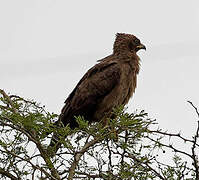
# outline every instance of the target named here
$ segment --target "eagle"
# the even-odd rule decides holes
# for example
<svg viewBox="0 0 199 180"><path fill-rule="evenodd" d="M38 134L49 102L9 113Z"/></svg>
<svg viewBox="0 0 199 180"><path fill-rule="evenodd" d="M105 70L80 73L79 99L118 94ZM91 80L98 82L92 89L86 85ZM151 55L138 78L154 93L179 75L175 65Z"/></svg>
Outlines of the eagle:
<svg viewBox="0 0 199 180"><path fill-rule="evenodd" d="M136 53L141 49L147 49L140 41L137 37L131 34L121 33L117 33L113 47L113 53L110 55L98 61L98 63L88 70L65 101L65 104L61 111L61 113L56 124L63 124L64 126L68 126L72 129L78 128L78 123L75 117L78 116L82 116L90 123L95 122L99 122L106 123L106 119L111 115L112 109L121 105L126 105L131 97L135 91L137 82L137 75L140 69L140 59ZM61 144L57 143L59 139L55 133L51 140L50 146L53 147L56 143L56 152Z"/></svg>

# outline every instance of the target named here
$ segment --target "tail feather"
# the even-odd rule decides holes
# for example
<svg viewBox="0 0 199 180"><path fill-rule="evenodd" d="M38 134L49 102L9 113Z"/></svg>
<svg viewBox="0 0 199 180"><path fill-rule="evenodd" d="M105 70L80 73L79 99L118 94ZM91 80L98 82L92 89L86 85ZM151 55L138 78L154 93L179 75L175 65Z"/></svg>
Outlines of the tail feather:
<svg viewBox="0 0 199 180"><path fill-rule="evenodd" d="M54 157L60 147L61 147L60 138L58 134L54 132L49 145L47 149L47 151L50 155L50 157ZM56 128L63 127L64 127L63 123L59 121L54 124L58 127Z"/></svg>
<svg viewBox="0 0 199 180"><path fill-rule="evenodd" d="M75 119L74 120L74 115L71 111L69 114L70 108L68 103L66 103L62 110L62 111L57 122L54 123L56 124L54 124L56 128L60 128L64 127L68 125L71 129L72 130L78 127L79 127L79 126ZM48 153L50 153L50 156L53 157L54 157L58 150L61 146L62 143L60 143L60 136L59 134L54 132L50 143L47 149Z"/></svg>
<svg viewBox="0 0 199 180"><path fill-rule="evenodd" d="M61 146L61 143L58 141L60 140L58 136L56 136L58 135L54 133L52 137L51 141L47 149L48 153L49 153L50 157L54 157L56 154L58 150Z"/></svg>

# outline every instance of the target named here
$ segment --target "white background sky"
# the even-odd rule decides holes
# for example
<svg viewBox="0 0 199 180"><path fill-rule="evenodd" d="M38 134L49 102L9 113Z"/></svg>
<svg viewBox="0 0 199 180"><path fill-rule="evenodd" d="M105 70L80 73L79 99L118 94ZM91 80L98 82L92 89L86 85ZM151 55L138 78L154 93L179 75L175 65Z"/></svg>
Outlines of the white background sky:
<svg viewBox="0 0 199 180"><path fill-rule="evenodd" d="M64 101L85 72L100 59L112 53L112 48L116 32L132 33L137 36L147 48L147 51L140 51L139 55L141 59L141 70L138 79L138 86L134 95L129 104L129 111L132 112L136 109L143 109L149 112L150 117L156 118L161 127L170 131L177 131L182 130L183 133L190 136L195 132L196 124L196 116L191 108L186 101L191 100L195 105L199 107L199 86L198 82L199 52L199 0L144 0L140 1L128 0L121 1L113 0L87 0L81 1L73 0L5 0L7 1L0 0L0 87L10 93L33 99L46 105L49 111L59 113L63 105Z"/></svg>

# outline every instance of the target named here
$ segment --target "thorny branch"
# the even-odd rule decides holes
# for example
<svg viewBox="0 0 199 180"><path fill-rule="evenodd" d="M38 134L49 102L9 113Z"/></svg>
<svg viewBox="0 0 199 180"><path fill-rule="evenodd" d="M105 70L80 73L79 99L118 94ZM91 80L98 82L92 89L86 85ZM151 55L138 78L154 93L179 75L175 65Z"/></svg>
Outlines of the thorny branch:
<svg viewBox="0 0 199 180"><path fill-rule="evenodd" d="M196 175L196 179L199 179L199 167L198 167L199 165L198 158L196 154L195 155L195 150L197 143L197 141L199 137L199 121L198 119L197 129L195 134L193 138L194 140L192 147L192 157L194 164ZM195 107L191 101L188 101L188 102L195 110L198 117L199 120L199 113L197 107Z"/></svg>
<svg viewBox="0 0 199 180"><path fill-rule="evenodd" d="M98 143L101 138L99 137L100 138L96 138L92 140L89 142L85 143L85 144L81 150L81 151L75 153L73 162L72 163L69 169L69 171L68 180L72 180L75 173L76 166L77 166L80 159L85 152L92 146L97 143Z"/></svg>
<svg viewBox="0 0 199 180"><path fill-rule="evenodd" d="M189 139L185 138L179 133L176 134L172 133L163 132L159 130L150 130L151 133L154 133L163 135L169 137L177 137L184 141L185 142L195 143L194 142L194 140ZM199 147L199 144L197 144L195 145Z"/></svg>
<svg viewBox="0 0 199 180"><path fill-rule="evenodd" d="M188 153L182 150L180 150L176 148L171 144L167 145L169 144L160 143L162 142L157 142L157 140L152 139L154 138L148 137L148 139L149 139L153 142L158 144L159 145L163 147L166 147L173 150L175 152L183 154L191 158L193 158L191 157L193 156Z"/></svg>
<svg viewBox="0 0 199 180"><path fill-rule="evenodd" d="M20 179L16 177L7 171L3 170L5 169L0 168L0 174L1 174L11 179L12 180L20 180Z"/></svg>

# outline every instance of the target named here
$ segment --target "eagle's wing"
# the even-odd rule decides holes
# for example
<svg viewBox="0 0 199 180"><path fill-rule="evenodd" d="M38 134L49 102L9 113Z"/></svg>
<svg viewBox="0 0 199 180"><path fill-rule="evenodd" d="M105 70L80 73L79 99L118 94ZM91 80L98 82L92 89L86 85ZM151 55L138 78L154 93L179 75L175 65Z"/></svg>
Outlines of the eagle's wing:
<svg viewBox="0 0 199 180"><path fill-rule="evenodd" d="M60 118L61 122L65 125L69 123L71 128L74 128L78 126L75 120L74 121L74 116L80 115L84 116L86 120L92 121L91 117L93 117L93 115L96 109L98 104L102 101L104 97L110 93L112 89L116 86L120 79L120 75L121 73L119 65L117 62L111 61L113 62L106 62L100 63L96 65L87 72L79 82L75 88L66 100L60 116Z"/></svg>

